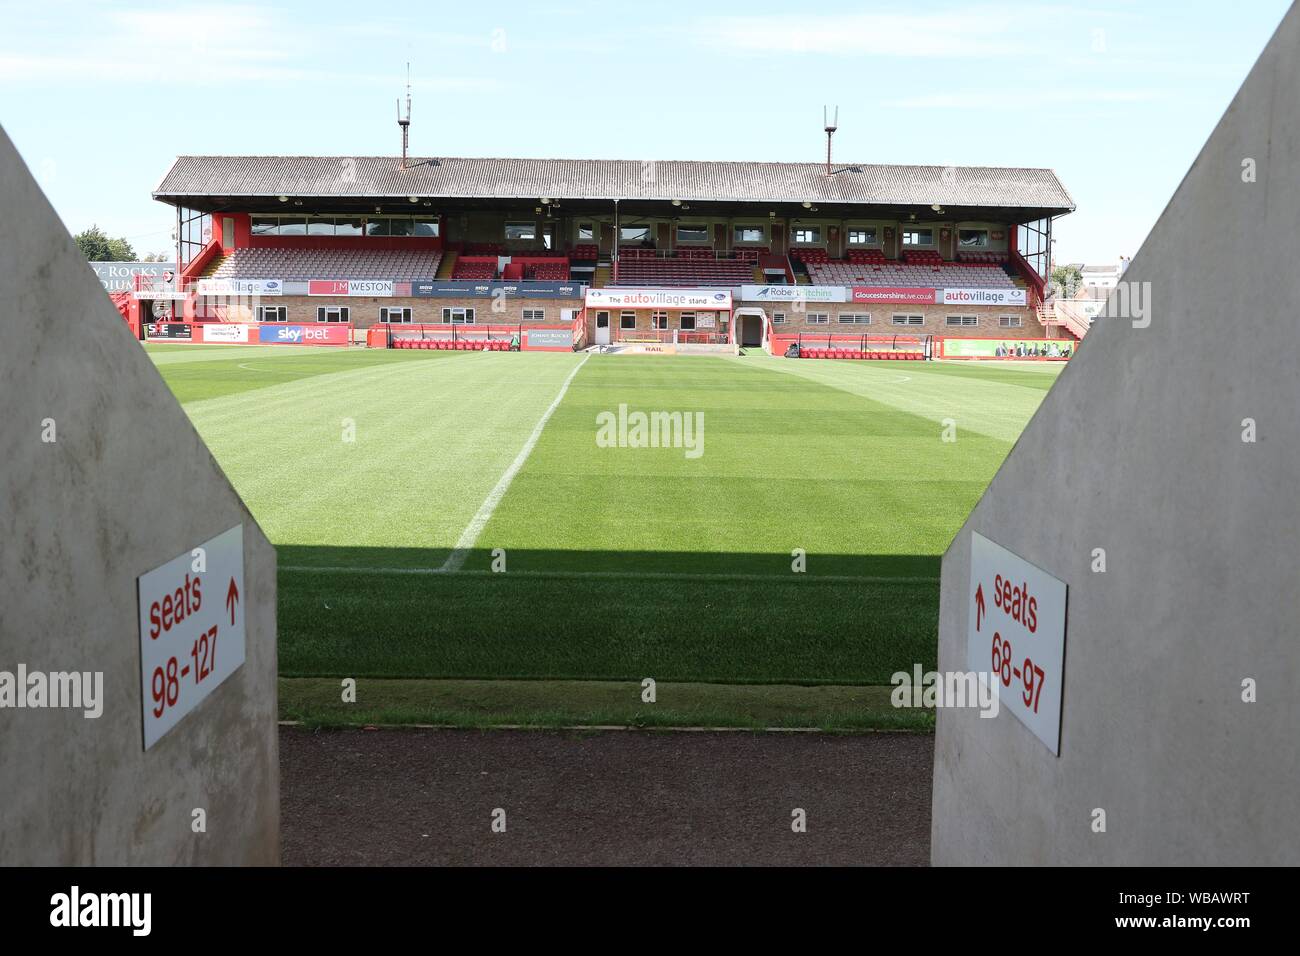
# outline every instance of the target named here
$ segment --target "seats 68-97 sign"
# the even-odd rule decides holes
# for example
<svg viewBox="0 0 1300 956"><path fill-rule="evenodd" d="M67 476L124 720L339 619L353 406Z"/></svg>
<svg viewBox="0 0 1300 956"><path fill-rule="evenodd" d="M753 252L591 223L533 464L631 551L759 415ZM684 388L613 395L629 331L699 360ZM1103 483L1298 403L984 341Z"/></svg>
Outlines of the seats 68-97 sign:
<svg viewBox="0 0 1300 956"><path fill-rule="evenodd" d="M1000 706L1007 708L1059 757L1067 585L977 532L971 535L970 614L968 632L968 667L976 673L991 673L999 691Z"/></svg>

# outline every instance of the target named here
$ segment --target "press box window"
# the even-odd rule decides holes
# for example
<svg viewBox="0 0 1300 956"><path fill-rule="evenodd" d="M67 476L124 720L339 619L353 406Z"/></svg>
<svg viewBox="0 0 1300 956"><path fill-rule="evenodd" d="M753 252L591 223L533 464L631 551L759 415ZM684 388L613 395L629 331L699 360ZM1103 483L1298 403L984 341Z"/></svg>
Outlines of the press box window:
<svg viewBox="0 0 1300 956"><path fill-rule="evenodd" d="M648 242L650 239L650 226L624 226L620 228L620 241L624 243L637 243Z"/></svg>
<svg viewBox="0 0 1300 956"><path fill-rule="evenodd" d="M412 309L408 307L389 307L379 309L380 323L411 323L413 319L412 316Z"/></svg>
<svg viewBox="0 0 1300 956"><path fill-rule="evenodd" d="M594 241L595 233L593 224L589 223L580 223L577 227L577 239L580 241Z"/></svg>
<svg viewBox="0 0 1300 956"><path fill-rule="evenodd" d="M852 228L847 231L848 241L849 245L873 245L877 243L877 234L876 230L873 226L872 228Z"/></svg>
<svg viewBox="0 0 1300 956"><path fill-rule="evenodd" d="M260 306L258 310L258 322L288 322L287 307L283 306Z"/></svg>
<svg viewBox="0 0 1300 956"><path fill-rule="evenodd" d="M924 316L920 315L909 315L897 314L892 316L892 324L896 326L920 326L924 324Z"/></svg>
<svg viewBox="0 0 1300 956"><path fill-rule="evenodd" d="M636 327L636 313L633 311L620 312L620 328L624 330L634 330Z"/></svg>
<svg viewBox="0 0 1300 956"><path fill-rule="evenodd" d="M793 241L798 244L809 244L821 242L821 228L817 226L800 226L793 229Z"/></svg>
<svg viewBox="0 0 1300 956"><path fill-rule="evenodd" d="M999 326L1003 328L1017 328L1022 326L1023 321L1021 316L1013 315L1005 315L999 317Z"/></svg>
<svg viewBox="0 0 1300 956"><path fill-rule="evenodd" d="M349 307L319 307L317 311L317 321L329 323L345 323L349 321Z"/></svg>
<svg viewBox="0 0 1300 956"><path fill-rule="evenodd" d="M709 238L707 225L678 225L677 230L677 242L707 242Z"/></svg>
<svg viewBox="0 0 1300 956"><path fill-rule="evenodd" d="M522 312L523 321L535 321L539 322L545 320L545 311L542 309L524 309Z"/></svg>
<svg viewBox="0 0 1300 956"><path fill-rule="evenodd" d="M933 229L911 229L903 232L902 236L904 246L930 246L934 245L934 240Z"/></svg>
<svg viewBox="0 0 1300 956"><path fill-rule="evenodd" d="M950 315L946 317L946 325L950 327L974 327L978 326L978 318L975 316L960 316Z"/></svg>
<svg viewBox="0 0 1300 956"><path fill-rule="evenodd" d="M837 321L841 324L850 324L863 325L870 324L871 320L870 314L864 313L840 313Z"/></svg>
<svg viewBox="0 0 1300 956"><path fill-rule="evenodd" d="M475 321L475 310L472 308L445 308L442 310L443 322L453 324L473 324Z"/></svg>
<svg viewBox="0 0 1300 956"><path fill-rule="evenodd" d="M535 223L530 223L515 222L515 223L505 223L505 240L532 241L537 238L537 229Z"/></svg>
<svg viewBox="0 0 1300 956"><path fill-rule="evenodd" d="M748 243L760 243L764 242L766 237L764 226L735 226L733 234L735 243L739 244Z"/></svg>
<svg viewBox="0 0 1300 956"><path fill-rule="evenodd" d="M958 234L959 240L959 245L964 248L976 248L987 247L989 244L989 234L988 230L980 229L961 229Z"/></svg>

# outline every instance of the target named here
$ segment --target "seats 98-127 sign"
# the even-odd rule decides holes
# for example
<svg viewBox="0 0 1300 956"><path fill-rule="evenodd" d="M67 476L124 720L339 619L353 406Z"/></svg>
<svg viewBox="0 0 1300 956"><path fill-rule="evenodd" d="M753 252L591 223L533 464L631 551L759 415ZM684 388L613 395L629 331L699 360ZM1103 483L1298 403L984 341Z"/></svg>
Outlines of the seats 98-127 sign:
<svg viewBox="0 0 1300 956"><path fill-rule="evenodd" d="M999 690L1000 706L1008 709L1055 753L1059 756L1067 585L977 532L971 535L970 614L968 632L968 666L973 672L991 673Z"/></svg>
<svg viewBox="0 0 1300 956"><path fill-rule="evenodd" d="M139 626L144 750L151 747L245 662L245 629L242 524L204 542L138 578Z"/></svg>

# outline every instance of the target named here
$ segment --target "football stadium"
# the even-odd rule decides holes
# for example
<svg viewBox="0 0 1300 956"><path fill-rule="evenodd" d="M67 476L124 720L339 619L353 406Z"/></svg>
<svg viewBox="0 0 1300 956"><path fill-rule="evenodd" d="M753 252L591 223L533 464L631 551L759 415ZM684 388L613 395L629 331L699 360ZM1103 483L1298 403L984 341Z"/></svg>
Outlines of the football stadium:
<svg viewBox="0 0 1300 956"><path fill-rule="evenodd" d="M139 278L122 311L279 552L281 714L302 720L930 727L933 715L888 706L889 676L935 657L938 559L1087 329L1044 305L1052 223L1075 205L1051 170L850 164L362 157L180 156L161 179L153 198L176 207L177 270ZM646 707L620 683L649 677L682 685L669 703ZM360 707L340 705L334 690L340 677L380 678Z"/></svg>

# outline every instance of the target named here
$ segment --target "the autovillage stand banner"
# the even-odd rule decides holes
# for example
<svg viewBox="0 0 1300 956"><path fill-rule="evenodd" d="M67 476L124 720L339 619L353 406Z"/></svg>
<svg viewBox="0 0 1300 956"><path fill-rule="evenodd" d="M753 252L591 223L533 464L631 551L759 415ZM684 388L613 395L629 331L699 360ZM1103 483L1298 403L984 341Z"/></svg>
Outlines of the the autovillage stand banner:
<svg viewBox="0 0 1300 956"><path fill-rule="evenodd" d="M847 293L844 286L786 285L741 285L741 300L749 302L777 302L782 304L796 301L838 303L847 301Z"/></svg>
<svg viewBox="0 0 1300 956"><path fill-rule="evenodd" d="M731 291L692 289L663 289L603 288L587 290L585 301L587 308L606 308L673 310L730 310L732 306Z"/></svg>
<svg viewBox="0 0 1300 956"><path fill-rule="evenodd" d="M939 357L949 359L994 359L1062 361L1071 357L1079 343L1070 339L1027 339L967 338L943 336L940 342Z"/></svg>
<svg viewBox="0 0 1300 956"><path fill-rule="evenodd" d="M868 287L854 286L851 291L851 301L855 303L871 304L876 303L899 304L935 304L939 298L937 289L918 287Z"/></svg>

